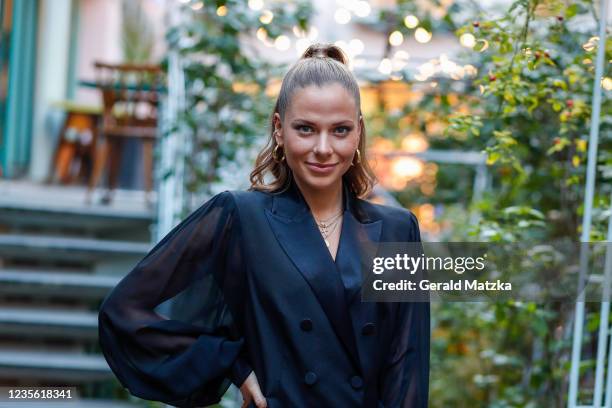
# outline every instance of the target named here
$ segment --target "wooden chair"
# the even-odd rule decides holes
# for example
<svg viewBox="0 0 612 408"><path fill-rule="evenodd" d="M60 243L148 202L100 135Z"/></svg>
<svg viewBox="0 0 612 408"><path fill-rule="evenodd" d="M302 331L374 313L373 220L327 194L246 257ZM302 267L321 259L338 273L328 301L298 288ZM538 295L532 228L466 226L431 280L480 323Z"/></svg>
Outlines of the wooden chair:
<svg viewBox="0 0 612 408"><path fill-rule="evenodd" d="M97 149L92 174L89 185L88 200L93 190L97 185L101 176L106 168L108 176L108 191L101 201L108 204L112 199L112 194L117 185L120 168L120 162L124 143L127 138L135 138L141 140L143 145L143 161L145 180L145 186L148 201L153 185L153 150L157 135L160 94L164 87L164 77L162 68L156 65L110 64L95 61L96 77L96 85L101 91L103 102L102 122L99 145Z"/></svg>
<svg viewBox="0 0 612 408"><path fill-rule="evenodd" d="M65 112L64 122L60 132L57 144L46 181L50 184L58 181L63 184L71 184L77 182L87 183L91 177L93 162L96 152L98 137L99 124L101 116L101 109L96 106L87 106L68 101L60 101L52 105Z"/></svg>

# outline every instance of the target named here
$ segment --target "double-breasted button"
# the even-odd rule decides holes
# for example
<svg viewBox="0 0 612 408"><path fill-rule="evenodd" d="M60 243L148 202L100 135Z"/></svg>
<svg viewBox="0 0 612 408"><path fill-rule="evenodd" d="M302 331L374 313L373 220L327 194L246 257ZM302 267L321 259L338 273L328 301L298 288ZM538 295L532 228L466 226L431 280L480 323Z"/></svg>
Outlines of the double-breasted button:
<svg viewBox="0 0 612 408"><path fill-rule="evenodd" d="M363 381L361 377L359 376L352 376L350 380L351 386L355 389L361 389L363 385Z"/></svg>
<svg viewBox="0 0 612 408"><path fill-rule="evenodd" d="M315 372L310 371L305 374L304 381L307 385L313 385L317 382L318 378L318 377Z"/></svg>
<svg viewBox="0 0 612 408"><path fill-rule="evenodd" d="M305 318L300 323L300 328L304 331L311 331L313 327L313 324L311 319Z"/></svg>
<svg viewBox="0 0 612 408"><path fill-rule="evenodd" d="M362 327L362 334L365 335L370 335L374 334L375 330L375 324L371 322L367 323Z"/></svg>

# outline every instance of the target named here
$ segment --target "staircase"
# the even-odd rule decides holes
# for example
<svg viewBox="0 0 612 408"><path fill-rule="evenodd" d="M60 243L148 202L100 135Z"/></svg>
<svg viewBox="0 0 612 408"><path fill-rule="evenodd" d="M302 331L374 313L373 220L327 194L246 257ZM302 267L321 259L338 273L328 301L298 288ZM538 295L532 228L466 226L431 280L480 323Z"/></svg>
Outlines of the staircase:
<svg viewBox="0 0 612 408"><path fill-rule="evenodd" d="M107 407L134 406L109 400L128 395L119 386L100 351L97 341L97 310L103 298L114 286L150 249L151 226L153 222L153 211L145 206L144 196L137 192L119 191L112 206L85 205L83 188L47 186L23 182L0 182L0 385L20 387L31 386L75 386L79 398L78 407ZM20 402L19 407L26 407L28 403Z"/></svg>

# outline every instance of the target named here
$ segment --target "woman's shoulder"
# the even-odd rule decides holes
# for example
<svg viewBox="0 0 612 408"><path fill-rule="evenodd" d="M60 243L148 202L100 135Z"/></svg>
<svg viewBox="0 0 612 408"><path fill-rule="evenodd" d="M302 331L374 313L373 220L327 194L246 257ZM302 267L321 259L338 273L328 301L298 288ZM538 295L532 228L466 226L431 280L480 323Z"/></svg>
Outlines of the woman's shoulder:
<svg viewBox="0 0 612 408"><path fill-rule="evenodd" d="M270 196L264 192L252 190L227 189L214 195L209 201L214 202L218 205L222 206L231 212L235 212L239 214L246 212L251 209L262 208L267 205Z"/></svg>
<svg viewBox="0 0 612 408"><path fill-rule="evenodd" d="M393 225L409 226L418 229L418 220L415 214L408 209L402 207L386 205L366 200L359 199L361 206L369 215L373 219L381 219L386 223Z"/></svg>

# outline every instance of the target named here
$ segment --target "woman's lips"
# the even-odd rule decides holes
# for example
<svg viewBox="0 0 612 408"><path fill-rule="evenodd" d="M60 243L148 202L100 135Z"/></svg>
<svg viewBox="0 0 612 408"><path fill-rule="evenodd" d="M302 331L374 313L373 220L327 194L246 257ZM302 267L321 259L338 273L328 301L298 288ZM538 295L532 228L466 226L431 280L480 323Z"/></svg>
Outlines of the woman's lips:
<svg viewBox="0 0 612 408"><path fill-rule="evenodd" d="M337 163L333 164L323 164L306 162L306 164L311 171L317 174L327 174L331 173L334 169L336 167Z"/></svg>

